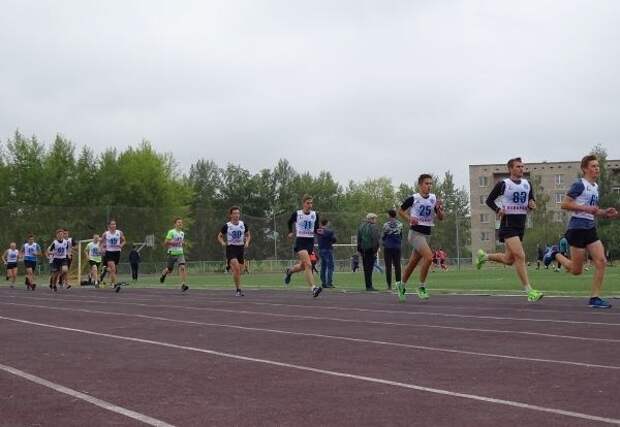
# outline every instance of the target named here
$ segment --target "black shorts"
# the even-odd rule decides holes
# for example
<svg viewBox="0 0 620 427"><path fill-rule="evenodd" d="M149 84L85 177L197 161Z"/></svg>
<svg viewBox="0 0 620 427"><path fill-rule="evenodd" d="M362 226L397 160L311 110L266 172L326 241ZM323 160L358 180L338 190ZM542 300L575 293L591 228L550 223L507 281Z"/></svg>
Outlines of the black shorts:
<svg viewBox="0 0 620 427"><path fill-rule="evenodd" d="M98 268L101 266L101 262L96 261L92 260L88 260L88 263L90 267L95 266Z"/></svg>
<svg viewBox="0 0 620 427"><path fill-rule="evenodd" d="M62 259L58 258L54 258L52 263L51 266L51 271L53 272L57 272L62 271L62 267L67 265L67 259L65 258Z"/></svg>
<svg viewBox="0 0 620 427"><path fill-rule="evenodd" d="M570 246L573 247L582 249L595 242L599 240L597 233L596 228L591 228L589 229L568 229L565 236L568 241Z"/></svg>
<svg viewBox="0 0 620 427"><path fill-rule="evenodd" d="M237 260L240 264L244 264L244 246L242 245L229 245L227 246L226 247L226 254L227 264L229 265L231 260L233 259L237 259Z"/></svg>
<svg viewBox="0 0 620 427"><path fill-rule="evenodd" d="M304 250L308 252L308 254L312 254L314 250L314 238L301 238L297 237L295 243L294 248L294 252L297 253Z"/></svg>
<svg viewBox="0 0 620 427"><path fill-rule="evenodd" d="M17 268L17 263L15 262L16 263L10 262L12 263L7 263L6 266L7 270L9 270Z"/></svg>
<svg viewBox="0 0 620 427"><path fill-rule="evenodd" d="M104 258L103 261L106 266L109 262L113 262L116 266L120 262L120 258L121 252L119 251L114 251L112 252L105 252Z"/></svg>
<svg viewBox="0 0 620 427"><path fill-rule="evenodd" d="M24 266L27 270L29 268L33 270L33 272L36 268L37 262L35 261L28 260L24 260Z"/></svg>
<svg viewBox="0 0 620 427"><path fill-rule="evenodd" d="M523 241L523 238L525 229L517 227L500 227L498 235L500 242L505 242L505 240L514 237L519 237L520 241Z"/></svg>

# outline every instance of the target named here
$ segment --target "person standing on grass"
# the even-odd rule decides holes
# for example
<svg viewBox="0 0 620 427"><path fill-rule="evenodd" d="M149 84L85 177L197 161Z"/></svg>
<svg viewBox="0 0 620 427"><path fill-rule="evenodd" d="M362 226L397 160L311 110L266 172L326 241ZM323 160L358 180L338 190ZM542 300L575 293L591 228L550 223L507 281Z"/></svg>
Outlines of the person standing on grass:
<svg viewBox="0 0 620 427"><path fill-rule="evenodd" d="M543 297L543 293L531 287L527 271L525 252L522 243L526 225L528 212L536 208L535 198L531 184L524 177L524 164L520 157L508 160L507 165L510 177L498 182L487 198L486 203L500 218L499 240L505 244L505 252L488 254L480 248L477 254L476 265L477 269L481 269L482 265L488 261L492 261L506 265L514 265L517 275L530 302L538 301ZM501 198L501 207L496 204L496 199Z"/></svg>
<svg viewBox="0 0 620 427"><path fill-rule="evenodd" d="M337 240L334 232L331 228L328 219L324 218L320 222L321 224L317 231L317 237L320 261L320 277L323 288L333 288L334 258L333 250L333 245Z"/></svg>
<svg viewBox="0 0 620 427"><path fill-rule="evenodd" d="M374 213L368 213L366 217L366 221L361 224L358 228L357 235L357 249L362 259L362 266L363 268L366 291L373 292L377 290L373 287L372 276L376 261L379 248L381 232L376 222L378 216Z"/></svg>
<svg viewBox="0 0 620 427"><path fill-rule="evenodd" d="M35 242L33 234L29 234L26 243L22 246L21 255L24 261L24 265L26 274L26 285L27 289L34 291L36 288L36 284L34 280L35 274L38 258L42 253L41 249L38 243Z"/></svg>
<svg viewBox="0 0 620 427"><path fill-rule="evenodd" d="M93 241L88 243L85 249L85 254L88 261L89 267L89 282L93 284L95 288L99 288L99 269L102 262L100 242L100 238L98 234L93 234Z"/></svg>
<svg viewBox="0 0 620 427"><path fill-rule="evenodd" d="M539 242L536 246L537 260L537 265L536 269L539 270L540 270L541 262L543 262L544 258L544 250L542 246L541 246Z"/></svg>
<svg viewBox="0 0 620 427"><path fill-rule="evenodd" d="M311 289L313 297L317 298L323 289L315 285L310 256L314 251L314 246L315 234L319 225L319 214L313 210L313 198L307 194L302 197L302 209L293 212L288 222L289 239L295 237L294 250L298 257L298 262L291 268L287 268L285 275L284 281L287 286L290 283L292 274L303 271L306 281Z"/></svg>
<svg viewBox="0 0 620 427"><path fill-rule="evenodd" d="M221 229L217 237L219 242L226 250L227 267L231 270L236 291L234 296L239 297L244 296L240 283L241 281L241 267L245 264L244 255L245 249L249 247L251 239L251 234L247 225L239 219L241 214L239 206L233 206L228 210L229 220Z"/></svg>
<svg viewBox="0 0 620 427"><path fill-rule="evenodd" d="M7 280L10 280L10 287L14 289L17 277L17 268L19 253L19 251L15 242L11 242L8 249L4 252L2 256L2 260L6 267Z"/></svg>
<svg viewBox="0 0 620 427"><path fill-rule="evenodd" d="M391 209L387 211L389 219L383 226L382 235L382 240L384 251L384 257L386 280L388 290L392 290L392 265L394 268L396 282L401 282L401 251L403 231L402 223L397 220L397 213L395 209Z"/></svg>
<svg viewBox="0 0 620 427"><path fill-rule="evenodd" d="M584 176L571 186L560 207L571 212L571 216L566 233L566 238L570 246L570 259L557 250L550 255L551 259L565 267L566 271L574 275L582 274L587 252L589 253L595 268L592 285L591 296L588 303L591 308L598 309L611 309L611 304L600 297L602 290L606 264L605 249L597 234L595 218L617 219L619 215L618 211L613 207L605 208L599 208L599 193L597 181L600 174L600 168L598 159L594 154L583 157L580 167Z"/></svg>
<svg viewBox="0 0 620 427"><path fill-rule="evenodd" d="M110 280L114 290L117 294L121 289L121 285L117 283L117 266L120 261L121 252L126 242L125 236L123 232L117 229L117 225L115 220L111 220L108 225L108 229L102 235L102 250L104 254L104 263L110 276Z"/></svg>
<svg viewBox="0 0 620 427"><path fill-rule="evenodd" d="M168 274L173 272L175 264L178 264L178 269L181 280L181 291L186 292L189 288L187 284L187 276L186 261L183 248L184 242L183 220L179 217L177 217L174 222L174 228L167 232L164 244L167 249L167 267L161 272L160 283L164 283L165 280Z"/></svg>
<svg viewBox="0 0 620 427"><path fill-rule="evenodd" d="M139 269L139 265L141 261L141 258L136 244L134 244L129 254L129 260L132 277L133 282L137 284Z"/></svg>
<svg viewBox="0 0 620 427"><path fill-rule="evenodd" d="M433 261L433 252L429 244L430 237L435 217L439 220L443 220L444 216L443 204L431 191L433 182L431 174L421 174L418 179L418 192L409 197L401 204L399 212L400 217L409 221L410 226L408 241L412 248L412 252L404 272L402 282L396 282L400 302L406 301L406 292L407 282L417 265L421 262L419 277L420 282L416 292L420 299L425 300L430 297L426 289L426 281L430 267Z"/></svg>
<svg viewBox="0 0 620 427"><path fill-rule="evenodd" d="M69 242L64 237L64 230L59 228L56 232L56 238L47 249L48 254L52 254L52 265L50 277L50 289L57 293L58 284L62 277L68 273L67 258L67 254L69 250Z"/></svg>

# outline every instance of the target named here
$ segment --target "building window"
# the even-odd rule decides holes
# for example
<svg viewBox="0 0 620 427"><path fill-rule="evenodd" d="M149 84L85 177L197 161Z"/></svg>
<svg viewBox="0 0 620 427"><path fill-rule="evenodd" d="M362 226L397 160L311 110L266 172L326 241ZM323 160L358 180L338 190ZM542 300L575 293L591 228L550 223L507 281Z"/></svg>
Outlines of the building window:
<svg viewBox="0 0 620 427"><path fill-rule="evenodd" d="M490 232L481 232L480 235L480 240L483 241L489 241L490 239Z"/></svg>
<svg viewBox="0 0 620 427"><path fill-rule="evenodd" d="M481 213L483 214L480 214L480 222L483 223L489 223L489 214L485 213Z"/></svg>
<svg viewBox="0 0 620 427"><path fill-rule="evenodd" d="M556 192L555 195L555 203L557 204L561 204L563 200L564 196L564 194L560 192Z"/></svg>
<svg viewBox="0 0 620 427"><path fill-rule="evenodd" d="M482 206L486 205L486 196L484 195L480 195L480 205Z"/></svg>
<svg viewBox="0 0 620 427"><path fill-rule="evenodd" d="M489 181L487 176L480 176L479 179L479 186L482 187L487 187Z"/></svg>
<svg viewBox="0 0 620 427"><path fill-rule="evenodd" d="M555 184L557 188L563 187L564 183L564 175L562 174L559 174L555 175Z"/></svg>

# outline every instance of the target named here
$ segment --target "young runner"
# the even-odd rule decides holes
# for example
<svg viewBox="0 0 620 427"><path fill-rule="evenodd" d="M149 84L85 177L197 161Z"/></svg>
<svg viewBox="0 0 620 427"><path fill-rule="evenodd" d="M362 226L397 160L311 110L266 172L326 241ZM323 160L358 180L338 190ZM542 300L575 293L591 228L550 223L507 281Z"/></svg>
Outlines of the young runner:
<svg viewBox="0 0 620 427"><path fill-rule="evenodd" d="M93 234L93 241L88 243L85 249L85 254L88 260L89 268L89 282L93 284L95 288L99 288L99 268L101 267L102 259L101 253L100 238L98 234Z"/></svg>
<svg viewBox="0 0 620 427"><path fill-rule="evenodd" d="M565 236L570 246L570 259L558 251L554 251L551 255L551 259L559 262L566 270L574 275L582 274L587 251L589 253L595 268L592 285L591 296L589 300L589 306L596 309L610 309L612 305L600 297L602 289L606 265L605 249L597 234L595 218L617 219L620 213L614 208L599 208L599 196L597 180L600 173L600 167L596 155L589 155L582 158L580 167L584 176L571 186L562 203L561 208L572 212Z"/></svg>
<svg viewBox="0 0 620 427"><path fill-rule="evenodd" d="M186 285L187 277L186 262L183 247L184 241L183 222L181 218L176 218L174 223L175 227L167 232L164 245L167 247L167 252L168 256L167 261L167 267L162 272L160 279L160 283L164 283L166 277L169 273L173 272L175 264L178 264L178 269L182 284L181 285L182 292L186 291L190 288Z"/></svg>
<svg viewBox="0 0 620 427"><path fill-rule="evenodd" d="M38 257L42 254L39 244L34 241L34 236L31 234L29 234L26 243L22 246L21 255L23 257L26 274L26 288L34 291L36 289L36 285L34 278Z"/></svg>
<svg viewBox="0 0 620 427"><path fill-rule="evenodd" d="M240 207L234 206L229 209L229 221L221 229L218 235L218 240L222 246L226 247L226 254L227 264L231 270L236 291L235 297L245 296L240 286L241 276L241 266L245 264L244 257L244 249L249 247L251 236L248 226L244 222L240 220Z"/></svg>
<svg viewBox="0 0 620 427"><path fill-rule="evenodd" d="M61 288L64 287L67 289L71 289L71 285L69 283L69 271L71 267L73 254L73 239L69 235L69 230L65 228L63 230L63 238L68 242L67 261L67 273L63 274Z"/></svg>
<svg viewBox="0 0 620 427"><path fill-rule="evenodd" d="M419 192L412 195L403 202L399 210L399 216L410 223L408 241L412 248L412 253L403 273L402 282L395 282L399 299L403 303L406 299L406 290L407 282L418 264L422 261L419 277L420 282L416 292L420 299L425 300L430 297L426 289L426 281L430 267L433 261L433 253L429 245L429 241L435 217L439 220L443 220L444 216L443 204L431 191L433 182L431 174L421 174L418 179L418 188Z"/></svg>
<svg viewBox="0 0 620 427"><path fill-rule="evenodd" d="M291 216L288 222L289 233L287 237L291 238L295 237L294 251L300 260L293 267L286 270L284 282L288 285L290 282L292 274L303 271L306 280L312 291L313 297L317 298L323 288L315 286L310 255L314 250L314 240L316 231L319 226L319 216L317 212L312 210L313 204L313 198L308 195L304 195L302 199L302 209L295 211ZM295 232L292 231L294 226Z"/></svg>
<svg viewBox="0 0 620 427"><path fill-rule="evenodd" d="M69 243L64 238L64 230L59 228L56 232L56 238L47 249L48 254L51 254L53 258L50 279L50 287L55 293L57 290L58 284L63 275L68 273L67 260L67 253L69 249Z"/></svg>
<svg viewBox="0 0 620 427"><path fill-rule="evenodd" d="M117 229L117 225L115 220L111 220L108 225L108 229L101 235L101 247L104 254L103 262L107 267L110 276L110 280L114 290L117 294L121 289L121 285L117 283L117 266L119 262L122 249L126 242L125 236L123 232Z"/></svg>
<svg viewBox="0 0 620 427"><path fill-rule="evenodd" d="M3 263L6 265L6 270L7 280L10 280L10 287L14 289L15 285L17 276L17 266L19 254L19 250L18 250L15 242L11 242L9 248L3 253L2 258Z"/></svg>
<svg viewBox="0 0 620 427"><path fill-rule="evenodd" d="M531 287L527 271L526 258L522 243L526 225L528 211L536 208L533 190L529 182L524 177L524 165L521 158L513 158L508 161L507 165L510 177L498 182L486 200L486 204L500 216L499 240L505 244L505 253L488 254L480 248L478 252L476 266L479 270L488 260L508 265L514 265L519 279L527 295L528 301L533 302L538 301L543 297L543 293ZM494 201L501 196L501 207Z"/></svg>

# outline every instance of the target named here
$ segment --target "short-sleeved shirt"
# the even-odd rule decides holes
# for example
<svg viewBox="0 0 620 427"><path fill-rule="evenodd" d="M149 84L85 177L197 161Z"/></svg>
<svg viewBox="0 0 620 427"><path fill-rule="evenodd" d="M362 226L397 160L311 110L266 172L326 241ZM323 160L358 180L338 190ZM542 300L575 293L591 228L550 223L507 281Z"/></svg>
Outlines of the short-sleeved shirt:
<svg viewBox="0 0 620 427"><path fill-rule="evenodd" d="M582 178L572 185L566 195L575 201L579 206L598 206L599 195L598 190L598 185L590 183L586 180ZM590 229L595 228L595 220L593 214L585 212L572 212L570 220L568 225L568 229Z"/></svg>
<svg viewBox="0 0 620 427"><path fill-rule="evenodd" d="M171 241L171 245L168 248L168 254L175 256L179 256L184 254L183 248L184 240L184 232L175 228L169 230L166 236L166 240Z"/></svg>
<svg viewBox="0 0 620 427"><path fill-rule="evenodd" d="M245 246L246 235L249 231L248 226L242 221L240 221L236 224L230 221L223 225L220 231L222 235L226 237L227 246Z"/></svg>

